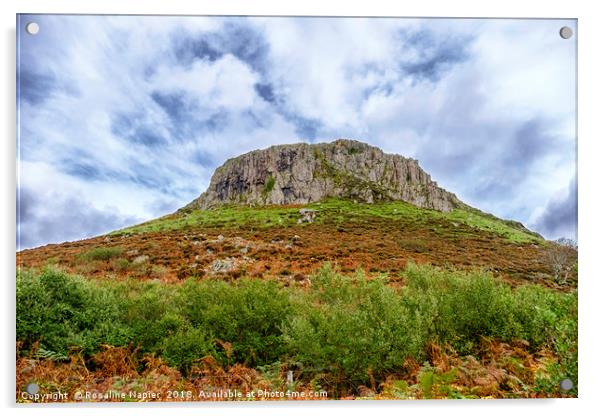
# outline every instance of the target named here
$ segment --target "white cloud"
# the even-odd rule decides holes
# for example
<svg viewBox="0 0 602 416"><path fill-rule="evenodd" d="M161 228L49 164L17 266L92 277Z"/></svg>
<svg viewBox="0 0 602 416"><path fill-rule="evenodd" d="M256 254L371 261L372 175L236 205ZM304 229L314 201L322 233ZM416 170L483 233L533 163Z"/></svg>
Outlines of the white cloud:
<svg viewBox="0 0 602 416"><path fill-rule="evenodd" d="M228 54L214 62L198 60L189 67L174 67L173 63L166 63L161 66L151 80L151 89L184 94L192 98L204 107L222 107L230 111L241 111L254 106L257 95L254 89L254 84L259 81L257 75L245 64L230 54Z"/></svg>

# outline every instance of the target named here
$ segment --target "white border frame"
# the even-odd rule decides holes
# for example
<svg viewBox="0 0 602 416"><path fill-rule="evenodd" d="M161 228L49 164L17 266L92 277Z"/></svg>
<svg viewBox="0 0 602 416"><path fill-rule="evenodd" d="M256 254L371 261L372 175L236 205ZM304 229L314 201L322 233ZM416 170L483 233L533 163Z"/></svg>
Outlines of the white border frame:
<svg viewBox="0 0 602 416"><path fill-rule="evenodd" d="M576 412L590 414L598 404L601 368L597 347L600 343L599 327L601 279L595 264L602 232L598 204L600 169L600 111L602 107L600 81L602 70L598 41L602 38L602 17L595 7L596 2L547 1L543 2L527 2L523 0L510 0L491 2L473 0L401 2L394 4L389 0L373 0L365 2L310 0L289 2L273 0L231 0L227 2L172 0L150 0L126 3L122 0L55 0L51 2L39 0L5 0L0 4L3 34L2 97L0 111L4 131L2 145L2 227L1 252L3 269L2 344L2 373L0 380L3 407L8 407L8 413L80 415L83 407L65 406L19 408L14 405L15 371L14 352L15 192L16 165L15 150L16 137L15 116L15 31L16 13L157 14L208 15L311 15L356 16L577 18L579 31L578 101L579 113L579 235L580 256L579 307L579 399L468 401L373 402L281 403L195 403L184 406L176 404L160 404L105 406L86 406L85 413L95 415L126 412L131 415L142 414L227 414L231 413L304 415L308 413L329 413L342 411L352 414L364 414L368 411L396 414L405 413L440 412L465 415L487 413L491 415L529 412L564 415Z"/></svg>

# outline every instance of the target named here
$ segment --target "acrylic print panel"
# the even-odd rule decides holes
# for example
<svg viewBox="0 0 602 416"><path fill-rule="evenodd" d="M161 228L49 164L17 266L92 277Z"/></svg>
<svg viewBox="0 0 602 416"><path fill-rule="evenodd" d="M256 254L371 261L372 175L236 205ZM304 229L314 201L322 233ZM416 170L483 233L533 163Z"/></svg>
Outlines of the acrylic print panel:
<svg viewBox="0 0 602 416"><path fill-rule="evenodd" d="M17 16L18 193L16 303L16 398L17 402L198 401L577 397L576 20L40 15Z"/></svg>

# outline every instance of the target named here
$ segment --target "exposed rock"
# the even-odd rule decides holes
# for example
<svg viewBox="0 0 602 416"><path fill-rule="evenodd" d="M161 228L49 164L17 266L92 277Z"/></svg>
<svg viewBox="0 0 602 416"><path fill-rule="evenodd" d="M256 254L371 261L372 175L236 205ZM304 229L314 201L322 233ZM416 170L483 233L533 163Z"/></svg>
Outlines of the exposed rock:
<svg viewBox="0 0 602 416"><path fill-rule="evenodd" d="M149 256L147 255L141 255L137 257L131 262L136 265L144 263L148 261L149 260Z"/></svg>
<svg viewBox="0 0 602 416"><path fill-rule="evenodd" d="M318 210L308 209L304 208L299 211L302 216L303 217L298 220L298 223L313 223L317 215Z"/></svg>
<svg viewBox="0 0 602 416"><path fill-rule="evenodd" d="M370 203L381 200L402 200L423 208L448 211L463 204L455 195L439 187L418 165L418 161L398 155L388 154L377 148L357 141L340 139L330 143L311 144L303 143L273 146L262 150L257 150L229 160L216 169L206 192L183 209L207 209L224 204L266 205L271 204L304 204L319 201L328 197L340 197Z"/></svg>
<svg viewBox="0 0 602 416"><path fill-rule="evenodd" d="M211 268L212 271L218 273L225 273L230 271L234 269L235 265L235 260L231 258L227 258L223 259L217 259L212 263Z"/></svg>

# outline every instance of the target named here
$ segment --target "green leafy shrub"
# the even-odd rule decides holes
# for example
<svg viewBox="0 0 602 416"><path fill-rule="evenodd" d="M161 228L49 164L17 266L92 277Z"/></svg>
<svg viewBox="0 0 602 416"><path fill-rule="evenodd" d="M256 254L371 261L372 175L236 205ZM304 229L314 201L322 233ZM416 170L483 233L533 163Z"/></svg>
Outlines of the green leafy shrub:
<svg viewBox="0 0 602 416"><path fill-rule="evenodd" d="M410 266L405 274L408 286L405 295L405 300L410 307L429 320L429 338L438 342L448 342L462 352L469 352L478 342L481 336L496 336L507 341L517 330L512 312L508 307L511 296L510 288L496 281L489 275L477 272L464 274L460 272L453 273L432 268Z"/></svg>
<svg viewBox="0 0 602 416"><path fill-rule="evenodd" d="M23 341L26 349L38 340L45 349L59 353L66 354L71 346L78 346L88 352L97 351L101 343L109 343L113 345L120 345L127 340L128 329L118 325L122 311L118 307L114 293L76 276L71 276L52 268L47 268L40 275L29 272L19 272L17 276L17 312L17 339Z"/></svg>
<svg viewBox="0 0 602 416"><path fill-rule="evenodd" d="M436 397L452 397L456 395L452 385L456 378L456 368L453 368L446 372L439 372L428 365L422 367L418 376L418 384L420 388L422 398L429 399Z"/></svg>
<svg viewBox="0 0 602 416"><path fill-rule="evenodd" d="M17 320L16 333L22 349L27 350L39 341L41 358L62 360L74 347L89 357L100 350L102 345L123 346L133 344L141 354L153 353L163 357L172 365L186 372L202 357L211 355L225 365L243 363L249 366L266 368L276 363L301 369L301 378L331 387L335 391L383 381L389 375L403 371L406 358L424 361L429 343L449 344L462 354L477 354L481 336L506 341L521 339L528 341L534 350L544 346L553 349L559 357L537 380L537 389L550 392L565 377L577 381L577 294L554 291L535 285L524 285L515 289L483 271L460 272L425 266L409 265L402 275L405 287L397 288L387 285L386 276L367 278L360 271L354 276L343 276L327 265L314 275L308 288L280 287L276 282L244 278L234 282L188 279L181 286L157 282L89 280L49 267L41 271L19 270L16 279ZM430 380L437 386L437 378L424 370L425 396L443 394L428 387ZM441 378L442 385L450 384Z"/></svg>
<svg viewBox="0 0 602 416"><path fill-rule="evenodd" d="M474 271L469 272L451 271L425 266L409 265L404 275L407 282L404 297L406 305L426 319L429 339L439 343L450 343L459 351L464 353L473 352L481 337L493 337L507 342L517 338L526 340L535 348L552 339L556 329L554 324L569 314L569 310L559 306L568 295L559 293L534 285L526 285L514 290L508 285L496 279L488 272Z"/></svg>
<svg viewBox="0 0 602 416"><path fill-rule="evenodd" d="M360 273L354 278L338 275L329 267L325 267L315 276L313 289L306 300L299 305L298 310L286 331L288 347L295 359L305 367L307 373L315 375L325 371L333 375L333 380L340 383L355 385L369 381L372 374L379 378L389 371L401 369L406 358L411 356L422 357L425 340L420 329L420 320L416 320L409 309L402 304L401 299L393 288L387 286L382 279L369 281Z"/></svg>
<svg viewBox="0 0 602 416"><path fill-rule="evenodd" d="M188 323L175 309L173 288L155 283L128 284L123 290L130 290L123 306L123 318L131 329L132 341L144 352L152 352L157 351L164 337L186 327Z"/></svg>
<svg viewBox="0 0 602 416"><path fill-rule="evenodd" d="M204 330L195 328L183 331L179 331L165 338L162 344L162 350L163 356L167 363L171 366L179 369L185 373L189 373L193 365L203 358L207 356L215 354L214 346L207 334Z"/></svg>
<svg viewBox="0 0 602 416"><path fill-rule="evenodd" d="M129 270L132 266L130 262L127 258L119 257L121 258L116 258L111 261L111 265L113 270L121 272Z"/></svg>
<svg viewBox="0 0 602 416"><path fill-rule="evenodd" d="M123 253L123 249L120 247L96 247L86 252L82 253L78 256L78 260L83 261L90 261L99 260L104 261L112 259L119 256Z"/></svg>
<svg viewBox="0 0 602 416"><path fill-rule="evenodd" d="M251 279L243 279L233 285L222 281L209 281L197 282L190 279L183 287L180 300L182 309L187 319L196 327L202 328L222 343L231 343L232 351L224 351L219 355L223 362L243 362L249 365L262 365L276 361L284 352L284 344L281 336L283 323L289 318L291 306L288 294L282 290L273 282Z"/></svg>

